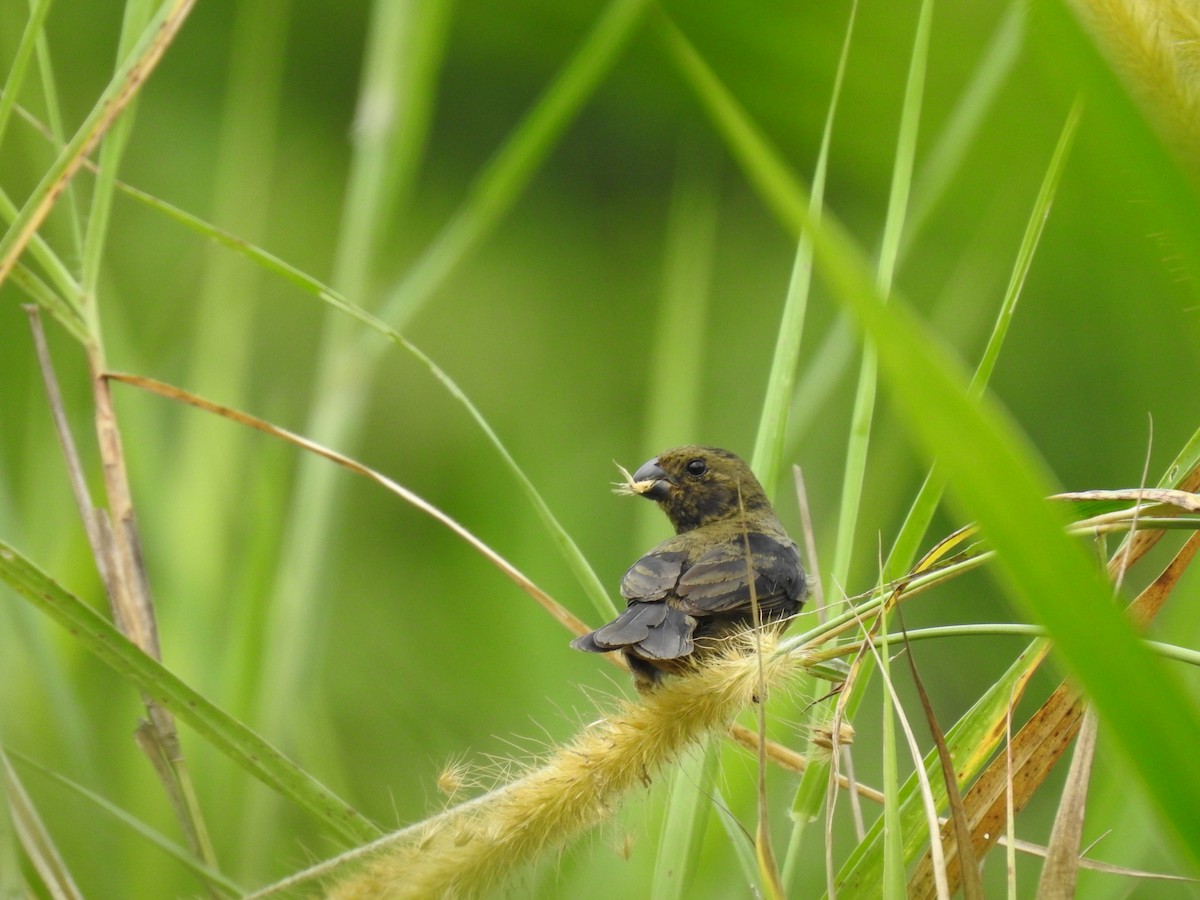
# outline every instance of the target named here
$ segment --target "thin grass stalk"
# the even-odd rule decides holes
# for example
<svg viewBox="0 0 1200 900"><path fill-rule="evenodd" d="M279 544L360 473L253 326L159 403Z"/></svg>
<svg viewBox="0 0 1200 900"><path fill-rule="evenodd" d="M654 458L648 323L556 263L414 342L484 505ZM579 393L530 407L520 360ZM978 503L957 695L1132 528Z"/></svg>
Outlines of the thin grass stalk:
<svg viewBox="0 0 1200 900"><path fill-rule="evenodd" d="M511 205L587 97L593 91L631 35L645 0L619 0L611 4L570 62L481 175L472 194L399 287L382 304L383 315L399 328L467 252L474 249ZM336 505L332 474L328 468L308 461L302 464L278 568L270 615L271 655L259 691L259 707L282 728L287 704L273 701L292 694L303 667L314 631L316 599L321 596L324 568L318 561L329 541ZM357 443L371 372L386 344L353 336L348 323L335 322L327 334L318 364L318 390L305 431L322 445L347 447ZM611 611L611 601L591 570L570 555L571 566L600 610ZM349 198L371 197L367 187L348 191ZM416 102L405 105L405 109L426 109ZM348 276L359 265L344 263ZM346 250L344 259L353 259L355 251ZM405 86L426 84L413 80Z"/></svg>
<svg viewBox="0 0 1200 900"><path fill-rule="evenodd" d="M79 890L54 841L51 833L45 826L39 813L2 748L0 748L0 794L6 801L5 818L11 816L12 827L41 882L55 900L82 900L83 895ZM34 894L27 887L19 893Z"/></svg>
<svg viewBox="0 0 1200 900"><path fill-rule="evenodd" d="M134 833L148 843L156 847L212 887L229 896L236 897L244 895L246 891L220 872L203 864L186 848L168 838L135 816L93 791L73 780L48 768L32 758L8 748L7 754L25 766L35 769L42 775L81 798L89 805ZM0 747L0 754L6 751Z"/></svg>
<svg viewBox="0 0 1200 900"><path fill-rule="evenodd" d="M65 130L58 95L57 84L47 38L44 29L36 38L36 52L40 83L48 125L56 146L61 148L66 143ZM71 258L82 257L83 235L83 224L79 206L78 193L74 184L69 182L57 206L66 214L69 230ZM31 7L40 0L30 0Z"/></svg>
<svg viewBox="0 0 1200 900"><path fill-rule="evenodd" d="M912 181L933 7L932 0L923 0L919 14L903 104L888 205L874 287L879 296L886 298L891 291ZM850 427L836 539L826 596L833 597L847 586L859 515L877 387L875 351L868 340L865 342Z"/></svg>
<svg viewBox="0 0 1200 900"><path fill-rule="evenodd" d="M111 623L58 584L11 545L0 540L0 579L73 635L98 660L190 725L202 738L270 788L284 794L325 823L331 832L348 841L367 841L379 835L379 829L247 727L198 693L117 630Z"/></svg>
<svg viewBox="0 0 1200 900"><path fill-rule="evenodd" d="M292 21L290 0L251 0L237 5L232 28L229 64L214 155L210 218L247 239L261 242L269 223L271 189L278 149L278 124L288 28ZM236 430L217 427L207 416L186 416L171 436L175 450L167 455L159 477L174 486L173 505L189 512L162 535L173 581L194 597L211 598L229 592L229 564L238 532L234 520L245 512L236 499L243 495L246 478L229 477L238 470L244 435ZM243 407L254 362L255 319L263 274L218 246L205 247L206 251L195 298L195 318L188 347L186 384L200 386L229 405ZM229 610L219 603L192 603L190 627L212 635L228 627ZM222 678L229 682L243 662L232 655L220 661ZM196 552L197 530L206 534L204 554Z"/></svg>
<svg viewBox="0 0 1200 900"><path fill-rule="evenodd" d="M768 495L773 496L783 468L783 454L788 427L788 414L792 400L812 276L812 239L803 231L798 243L762 406L751 465ZM858 9L856 0L851 6L822 133L821 141L811 185L809 214L818 221L823 204L830 146Z"/></svg>
<svg viewBox="0 0 1200 900"><path fill-rule="evenodd" d="M890 684L890 650L885 636L880 648L879 661L884 688L884 694L881 705L882 733L880 749L883 778L884 808L883 813L883 869L881 887L884 900L902 900L905 896L905 872L903 848L904 830L900 813L898 762L895 720L896 712L892 695L888 688Z"/></svg>
<svg viewBox="0 0 1200 900"><path fill-rule="evenodd" d="M679 167L668 220L662 294L651 359L643 429L647 453L699 440L702 374L710 292L710 279L718 212L715 164L710 144L690 138L680 142ZM710 797L719 751L719 740L709 736L671 772L666 810L659 835L651 886L652 895L666 900L685 897L697 864L701 840L712 808ZM648 546L660 540L661 522L643 515L638 547Z"/></svg>
<svg viewBox="0 0 1200 900"><path fill-rule="evenodd" d="M371 253L389 213L383 162L410 133L414 137L426 134L427 122L406 120L404 115L426 107L404 99L409 91L428 91L428 79L414 76L409 66L411 57L398 51L412 38L412 28L425 26L424 39L438 42L444 38L435 15L425 16L415 6L378 0L371 9L371 35L360 88L360 112L370 103L375 107L370 115L360 117L360 128L355 132L351 168L344 199L342 231L336 253L335 278L344 280L346 291L364 301L370 273L377 262ZM325 593L327 558L337 513L337 483L335 470L314 457L302 458L284 529L273 585L264 612L266 643L253 702L265 730L289 745L294 738L292 707L287 698L295 696L311 672L308 662L321 620L320 599ZM331 446L352 442L361 424L362 412L368 392L369 368L346 353L353 339L354 322L329 310L316 364L316 394L311 403L307 430L320 443ZM271 818L272 797L248 807L244 826L253 833Z"/></svg>
<svg viewBox="0 0 1200 900"><path fill-rule="evenodd" d="M110 81L87 117L47 171L19 211L7 232L0 237L0 285L2 283L85 159L146 81L186 19L194 0L167 0L142 32L134 49L124 61L116 76Z"/></svg>
<svg viewBox="0 0 1200 900"><path fill-rule="evenodd" d="M786 302L755 446L756 471L770 480L764 486L773 482L781 463L788 430L788 415L795 391L795 375L812 273L812 242L807 232L803 232L798 245ZM856 0L851 5L822 133L821 143L813 178L809 214L819 220L823 200L830 145L853 37L858 5ZM806 770L791 803L791 829L786 846L781 874L783 889L791 890L797 870L803 835L815 809L823 802L815 790L823 781L818 772ZM820 569L815 554L815 543L809 530L806 536L810 570L816 583L815 598L823 607L825 592L818 580ZM806 708L812 711L804 719L811 722L817 711L811 702ZM801 491L800 502L806 518L807 501ZM796 482L802 485L802 478L796 468Z"/></svg>
<svg viewBox="0 0 1200 900"><path fill-rule="evenodd" d="M84 235L81 275L82 305L97 356L93 363L97 370L104 370L103 346L98 307L98 287L102 262L107 239L115 183L122 156L132 128L137 106L136 97L131 97L106 132L100 145L99 158ZM146 28L152 9L149 0L128 0L125 7L117 53L118 62L133 52L141 32Z"/></svg>
<svg viewBox="0 0 1200 900"><path fill-rule="evenodd" d="M985 390L998 359L1048 217L1071 150L1082 114L1082 103L1077 99L1067 116L1027 222L1005 293L1000 305L992 331L971 381L971 390L978 395ZM931 467L899 530L885 564L885 578L897 577L909 568L944 493L946 478L935 462Z"/></svg>
<svg viewBox="0 0 1200 900"><path fill-rule="evenodd" d="M34 0L30 4L30 13L14 54L12 63L4 83L4 89L0 94L0 145L2 145L9 120L28 71L29 64L35 52L45 19L51 5L51 0Z"/></svg>

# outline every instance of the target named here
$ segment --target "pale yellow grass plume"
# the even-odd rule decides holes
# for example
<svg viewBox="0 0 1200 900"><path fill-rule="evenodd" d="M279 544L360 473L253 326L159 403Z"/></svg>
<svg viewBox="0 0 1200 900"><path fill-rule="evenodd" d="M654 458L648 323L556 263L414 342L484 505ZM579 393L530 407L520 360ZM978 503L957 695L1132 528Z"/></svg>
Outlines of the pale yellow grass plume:
<svg viewBox="0 0 1200 900"><path fill-rule="evenodd" d="M382 898L472 897L491 889L515 869L606 819L629 791L640 788L686 748L707 734L728 728L737 713L749 705L760 690L758 664L749 651L751 645L744 636L731 644L729 652L685 677L668 678L655 691L635 701L622 701L616 711L585 727L574 739L553 751L547 760L504 786L436 816L379 844L352 873L330 887L329 898ZM775 639L763 634L766 686L779 683L799 665L771 655Z"/></svg>
<svg viewBox="0 0 1200 900"><path fill-rule="evenodd" d="M1098 42L1167 139L1190 165L1194 176L1200 176L1200 84L1200 4L1192 0L1072 0L1072 4L1095 35Z"/></svg>

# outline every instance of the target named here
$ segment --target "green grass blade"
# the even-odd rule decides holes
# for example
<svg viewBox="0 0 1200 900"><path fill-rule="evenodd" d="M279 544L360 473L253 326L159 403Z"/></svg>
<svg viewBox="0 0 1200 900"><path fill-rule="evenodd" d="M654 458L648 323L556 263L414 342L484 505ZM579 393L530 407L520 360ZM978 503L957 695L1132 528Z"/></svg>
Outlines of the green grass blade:
<svg viewBox="0 0 1200 900"><path fill-rule="evenodd" d="M1139 640L1111 601L1111 590L1081 547L1063 535L1064 515L1044 502L1053 480L1012 421L989 397L973 397L961 366L925 333L904 303L885 305L867 274L865 261L840 226L826 217L815 233L814 252L839 297L880 350L880 364L906 423L931 457L941 459L961 507L978 522L995 547L1002 581L1015 605L1046 626L1062 657L1084 687L1108 725L1116 745L1188 853L1200 861L1200 823L1193 814L1200 805L1200 779L1189 761L1200 744L1200 717L1172 674ZM1170 730L1158 727L1164 720L1174 723Z"/></svg>
<svg viewBox="0 0 1200 900"><path fill-rule="evenodd" d="M771 144L691 43L666 14L656 15L655 21L659 36L681 74L692 88L733 155L741 165L746 176L763 201L789 233L799 240L810 199L807 190L777 150Z"/></svg>
<svg viewBox="0 0 1200 900"><path fill-rule="evenodd" d="M193 0L167 0L142 32L136 44L74 135L47 169L5 234L0 237L0 283L4 280L19 256L48 214L60 192L82 165L84 158L121 112L122 106L145 81L159 60L190 10Z"/></svg>
<svg viewBox="0 0 1200 900"><path fill-rule="evenodd" d="M36 42L36 50L41 89L49 131L58 147L66 143L66 135L53 65L44 28ZM70 182L57 206L65 212L69 224L72 258L82 257L83 235L83 226L75 184Z"/></svg>
<svg viewBox="0 0 1200 900"><path fill-rule="evenodd" d="M717 774L721 743L718 739L710 737L680 760L671 776L668 803L657 849L650 896L667 900L679 900L689 896L689 886L693 879L705 828L713 805L705 785L711 785Z"/></svg>
<svg viewBox="0 0 1200 900"><path fill-rule="evenodd" d="M1001 726L1013 695L1018 697L1044 657L1047 645L1044 641L1037 641L1028 646L1008 669L946 734L946 740L962 782L968 781L983 768L1004 732ZM849 900L872 898L877 895L886 864L884 844L884 819L880 816L868 831L866 836L845 861L837 877L837 896ZM902 860L909 865L928 843L928 835L922 824L924 813L918 778L913 773L900 789L897 809L899 822L905 836ZM935 751L930 751L924 762L935 800L941 808L945 803L945 786L940 777L940 765Z"/></svg>
<svg viewBox="0 0 1200 900"><path fill-rule="evenodd" d="M0 796L5 801L4 819L10 818L14 831L18 834L32 865L53 897L68 900L82 897L51 836L3 750L0 747ZM23 896L26 892L21 890L11 896Z"/></svg>
<svg viewBox="0 0 1200 900"><path fill-rule="evenodd" d="M1043 231L1074 140L1082 112L1082 106L1077 102L1068 114L1032 209L1018 252L1014 267L991 334L971 382L972 389L978 393L985 388L995 367ZM885 579L897 578L910 567L943 495L945 480L935 463L926 477L899 531L885 565Z"/></svg>
<svg viewBox="0 0 1200 900"><path fill-rule="evenodd" d="M919 169L913 188L913 204L901 246L901 256L919 234L961 166L973 140L978 135L986 114L1019 58L1024 38L1027 3L1013 2L1004 14L949 119Z"/></svg>
<svg viewBox="0 0 1200 900"><path fill-rule="evenodd" d="M164 852L209 885L232 896L241 896L248 892L223 874L197 860L188 849L169 839L157 830L95 792L23 755L10 750L9 754L64 787ZM0 758L4 749L0 748Z"/></svg>
<svg viewBox="0 0 1200 900"><path fill-rule="evenodd" d="M137 103L136 98L129 101L117 119L104 135L100 150L100 157L85 229L81 265L81 281L83 308L91 338L99 346L102 342L97 305L101 262L105 247L117 172L133 124ZM121 62L137 47L139 37L150 18L152 6L148 0L129 0L125 7L117 55ZM122 73L119 65L113 77L120 78Z"/></svg>
<svg viewBox="0 0 1200 900"><path fill-rule="evenodd" d="M932 0L924 0L920 10L904 98L887 211L876 278L878 294L885 299L890 293L897 263L911 186L929 46L932 14ZM869 340L865 342L851 421L833 561L827 579L826 598L834 599L848 584L862 496L877 388L876 351ZM863 678L859 683L864 690L869 679Z"/></svg>
<svg viewBox="0 0 1200 900"><path fill-rule="evenodd" d="M214 705L118 632L113 626L75 596L69 593L9 545L0 541L0 578L41 611L72 633L81 644L98 659L192 727L204 739L264 784L290 799L350 842L363 843L381 835L379 829L244 725Z"/></svg>
<svg viewBox="0 0 1200 900"><path fill-rule="evenodd" d="M453 269L487 236L516 200L582 106L594 92L636 30L648 4L647 0L612 0L584 42L477 179L461 207L401 281L392 289L380 310L380 317L400 329L443 282Z"/></svg>
<svg viewBox="0 0 1200 900"><path fill-rule="evenodd" d="M763 403L751 465L768 495L774 495L782 469L788 414L793 398L797 366L812 276L812 245L808 234L802 234L799 240ZM812 181L809 215L819 219L824 200L824 191L832 134L854 30L857 7L856 0L851 7L822 134L821 143Z"/></svg>
<svg viewBox="0 0 1200 900"><path fill-rule="evenodd" d="M27 73L29 63L36 49L45 19L51 5L51 0L37 0L31 6L31 10L4 83L4 89L0 94L0 145L2 145L7 126Z"/></svg>

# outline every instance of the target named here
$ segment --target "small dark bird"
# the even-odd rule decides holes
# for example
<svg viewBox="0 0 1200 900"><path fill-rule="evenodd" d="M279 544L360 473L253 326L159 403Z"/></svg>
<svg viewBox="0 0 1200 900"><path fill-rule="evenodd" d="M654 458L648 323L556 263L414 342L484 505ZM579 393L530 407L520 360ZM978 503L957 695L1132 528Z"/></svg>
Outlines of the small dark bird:
<svg viewBox="0 0 1200 900"><path fill-rule="evenodd" d="M643 465L617 490L656 500L677 532L632 565L622 578L620 590L629 605L615 620L571 642L574 648L590 652L621 651L631 667L639 691L651 690L664 674L679 673L715 648L720 639L753 624L751 573L761 621L782 630L801 607L806 591L806 579L795 543L788 537L749 466L732 452L712 447L686 446L666 451Z"/></svg>

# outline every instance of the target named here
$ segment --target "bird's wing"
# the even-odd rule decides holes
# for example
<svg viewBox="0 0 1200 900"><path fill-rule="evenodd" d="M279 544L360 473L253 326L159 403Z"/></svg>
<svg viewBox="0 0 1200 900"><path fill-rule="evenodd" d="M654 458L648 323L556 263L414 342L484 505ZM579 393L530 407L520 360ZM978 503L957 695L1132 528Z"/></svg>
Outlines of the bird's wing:
<svg viewBox="0 0 1200 900"><path fill-rule="evenodd" d="M749 572L753 569L755 595L764 616L782 612L789 615L795 612L805 589L805 580L796 546L789 540L758 533L748 534L749 556L747 560L746 545L742 536L716 546L704 553L681 576L675 589L679 599L679 609L696 616L708 616L750 607L751 600Z"/></svg>
<svg viewBox="0 0 1200 900"><path fill-rule="evenodd" d="M691 616L670 607L664 602L639 602L635 601L613 621L593 632L575 639L571 645L577 649L593 652L604 652L624 648L638 656L648 659L673 659L690 654L694 646L692 636L696 622Z"/></svg>
<svg viewBox="0 0 1200 900"><path fill-rule="evenodd" d="M674 548L673 542L668 540L637 561L625 574L621 583L621 593L629 605L616 619L593 632L576 639L572 644L576 649L594 652L624 649L644 659L673 659L690 654L694 648L693 637L696 622L693 617L669 605L665 600L674 590L681 576L686 558L686 552Z"/></svg>
<svg viewBox="0 0 1200 900"><path fill-rule="evenodd" d="M620 589L621 594L628 602L661 600L674 590L681 577L686 556L685 551L669 549L671 542L666 542L648 553L632 565L622 578Z"/></svg>

